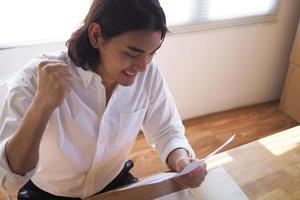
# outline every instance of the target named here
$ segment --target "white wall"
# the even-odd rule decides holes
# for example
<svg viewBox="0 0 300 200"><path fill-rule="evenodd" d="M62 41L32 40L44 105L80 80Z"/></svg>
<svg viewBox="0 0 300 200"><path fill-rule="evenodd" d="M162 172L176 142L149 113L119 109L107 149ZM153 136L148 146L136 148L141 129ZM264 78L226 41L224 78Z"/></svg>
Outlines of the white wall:
<svg viewBox="0 0 300 200"><path fill-rule="evenodd" d="M288 59L300 12L300 0L282 0L277 22L265 24L258 24L221 29L168 36L165 41L162 48L158 52L156 60L160 63L162 70L166 77L170 89L173 94L181 116L185 119L238 107L248 105L274 100L279 98L285 75L287 68ZM46 52L56 51L64 48L64 43L54 43L52 44L30 46L0 51L0 78L12 73L21 67L31 58Z"/></svg>
<svg viewBox="0 0 300 200"><path fill-rule="evenodd" d="M43 44L31 46L26 46L17 48L2 50L0 50L0 79L16 71L26 64L29 60L33 58L41 55L44 53L65 49L64 43L62 42L58 42L60 43Z"/></svg>
<svg viewBox="0 0 300 200"><path fill-rule="evenodd" d="M167 38L162 49L158 52L157 59L161 66L174 96L180 113L184 119L253 104L274 100L279 98L287 69L289 55L296 30L300 12L300 0L282 0L277 21L273 23L256 24L247 26L244 26L178 35L173 35Z"/></svg>

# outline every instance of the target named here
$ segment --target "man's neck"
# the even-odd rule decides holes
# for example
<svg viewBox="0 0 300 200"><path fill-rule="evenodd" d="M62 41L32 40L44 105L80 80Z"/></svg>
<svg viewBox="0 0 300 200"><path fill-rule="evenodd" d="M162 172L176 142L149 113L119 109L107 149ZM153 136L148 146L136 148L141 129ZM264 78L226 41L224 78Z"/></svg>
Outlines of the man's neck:
<svg viewBox="0 0 300 200"><path fill-rule="evenodd" d="M114 82L108 83L103 80L102 83L104 85L106 93L106 105L107 105L109 101L111 96L112 96L113 91L117 84L117 82Z"/></svg>

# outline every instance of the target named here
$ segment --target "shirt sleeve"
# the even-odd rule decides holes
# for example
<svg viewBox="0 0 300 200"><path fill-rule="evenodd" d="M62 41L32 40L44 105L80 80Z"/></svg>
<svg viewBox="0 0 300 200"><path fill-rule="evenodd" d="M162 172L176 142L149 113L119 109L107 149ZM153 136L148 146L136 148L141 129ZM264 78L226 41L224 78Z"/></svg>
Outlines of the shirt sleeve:
<svg viewBox="0 0 300 200"><path fill-rule="evenodd" d="M160 156L164 164L166 164L167 158L170 153L174 150L178 148L183 148L187 150L191 158L195 158L195 154L188 141L185 135L185 129L183 125L175 104L174 100L168 88L162 75L157 66L153 64L152 84L151 88L149 104L143 125L143 129L147 143L154 147Z"/></svg>
<svg viewBox="0 0 300 200"><path fill-rule="evenodd" d="M35 168L28 172L23 176L21 176L15 173L10 169L6 155L5 147L7 142L15 133L20 124L22 119L31 103L36 90L36 78L34 74L28 69L17 72L12 76L2 81L0 88L2 95L5 91L6 94L0 98L4 98L2 99L0 107L1 111L0 118L0 182L0 190L2 193L9 194L13 193L19 190L33 175L36 169Z"/></svg>

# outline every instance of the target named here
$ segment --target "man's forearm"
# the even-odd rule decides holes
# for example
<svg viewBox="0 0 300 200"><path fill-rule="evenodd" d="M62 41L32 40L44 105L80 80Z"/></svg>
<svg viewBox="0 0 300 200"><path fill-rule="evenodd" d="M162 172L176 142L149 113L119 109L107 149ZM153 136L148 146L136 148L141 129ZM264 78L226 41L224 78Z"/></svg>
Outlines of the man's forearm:
<svg viewBox="0 0 300 200"><path fill-rule="evenodd" d="M38 160L39 154L39 147L42 136L49 119L51 115L53 110L49 109L38 100L35 97L23 119L20 126L14 136L7 142L5 150L8 163L12 171L18 174L23 175L27 172L34 168Z"/></svg>

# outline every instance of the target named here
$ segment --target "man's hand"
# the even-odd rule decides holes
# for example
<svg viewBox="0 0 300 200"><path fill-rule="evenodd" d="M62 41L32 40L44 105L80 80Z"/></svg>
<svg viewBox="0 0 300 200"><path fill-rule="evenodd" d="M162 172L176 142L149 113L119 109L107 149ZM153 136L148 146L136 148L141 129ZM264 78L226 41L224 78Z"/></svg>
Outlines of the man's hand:
<svg viewBox="0 0 300 200"><path fill-rule="evenodd" d="M192 188L194 188L199 187L204 180L206 175L207 175L206 164L203 162L201 165L189 173L181 176L176 179L177 181L185 186ZM186 158L182 158L178 160L177 159L176 168L178 172L179 172L184 169L184 167L188 165L191 162L198 161L195 159Z"/></svg>
<svg viewBox="0 0 300 200"><path fill-rule="evenodd" d="M179 148L174 150L168 155L167 162L170 168L178 172L182 171L188 164L194 161L196 161L196 159L191 159L188 154L187 150L186 150L182 148ZM194 188L200 186L201 184L204 180L207 173L206 166L206 165L203 161L203 164L198 167L191 172L187 174L180 176L175 179L180 183L184 185L184 186Z"/></svg>
<svg viewBox="0 0 300 200"><path fill-rule="evenodd" d="M39 64L38 68L37 79L38 80L37 87L37 92L35 98L36 101L42 102L45 107L53 110L60 105L63 101L65 97L70 91L72 88L72 81L73 77L69 69L68 65L60 61L44 61Z"/></svg>

